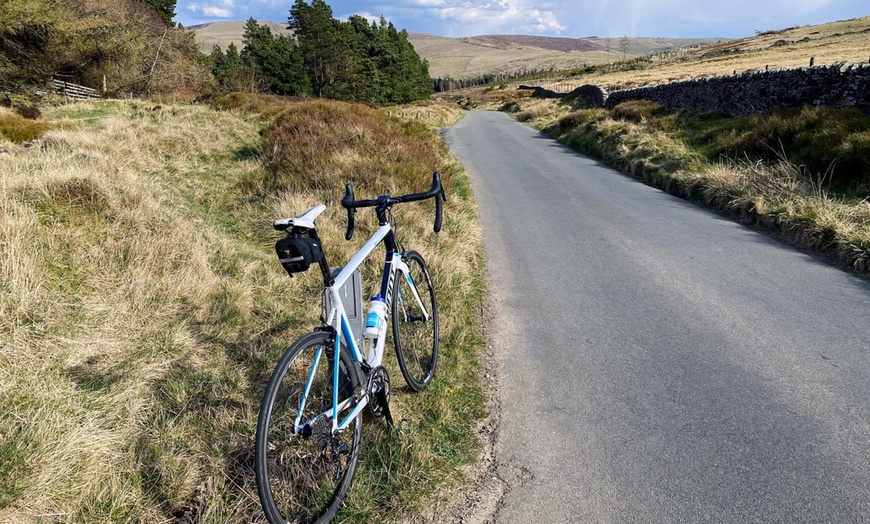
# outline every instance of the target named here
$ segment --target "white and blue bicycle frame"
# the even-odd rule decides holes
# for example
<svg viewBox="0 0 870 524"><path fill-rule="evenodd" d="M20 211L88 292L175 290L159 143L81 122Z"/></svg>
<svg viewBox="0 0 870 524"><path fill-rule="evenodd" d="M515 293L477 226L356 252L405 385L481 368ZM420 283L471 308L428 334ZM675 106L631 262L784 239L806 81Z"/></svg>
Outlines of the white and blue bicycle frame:
<svg viewBox="0 0 870 524"><path fill-rule="evenodd" d="M417 291L408 267L397 250L397 245L390 223L385 222L341 270L332 283L324 288L330 297L331 310L327 312L326 324L334 330L333 362L339 363L342 343L346 346L354 363L365 365L365 369L373 369L381 365L383 360L388 320L383 322L379 336L371 340L364 338L358 342L354 336L339 291L352 277L355 271L383 240L387 249L380 294L385 298L387 312L391 311L392 299L400 300L401 311L406 311L403 302L411 297L392 297L394 279L399 272L407 281L426 321L430 320L431 313ZM365 390L359 399L356 394L339 403L339 365L334 365L332 374L333 388L332 409L313 418L325 415L332 419L332 433L344 430L362 411L369 403L369 396ZM294 433L298 433L314 420L301 420L316 370L326 348L322 346L317 349L294 423ZM321 205L307 211L298 217L276 222L314 230L314 221L326 207ZM353 402L357 403L339 423L338 418ZM321 264L325 278L329 273L325 258Z"/></svg>

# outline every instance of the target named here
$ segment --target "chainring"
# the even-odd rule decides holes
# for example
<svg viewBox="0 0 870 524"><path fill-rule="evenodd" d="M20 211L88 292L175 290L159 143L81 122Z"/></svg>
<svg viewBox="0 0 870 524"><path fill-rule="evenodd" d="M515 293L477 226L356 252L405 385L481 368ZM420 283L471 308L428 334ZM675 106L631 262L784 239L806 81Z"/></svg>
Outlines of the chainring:
<svg viewBox="0 0 870 524"><path fill-rule="evenodd" d="M391 397L391 387L389 373L383 366L379 366L370 371L367 392L369 396L369 400L368 405L373 416L379 418L383 417L389 412L389 408L388 404ZM383 395L379 394L383 391Z"/></svg>

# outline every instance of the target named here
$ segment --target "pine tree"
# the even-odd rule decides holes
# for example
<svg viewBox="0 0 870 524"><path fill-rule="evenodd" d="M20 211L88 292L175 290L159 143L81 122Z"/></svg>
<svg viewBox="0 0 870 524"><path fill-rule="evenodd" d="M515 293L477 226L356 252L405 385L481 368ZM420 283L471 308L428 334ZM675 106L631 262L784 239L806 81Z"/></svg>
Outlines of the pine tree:
<svg viewBox="0 0 870 524"><path fill-rule="evenodd" d="M288 19L290 29L294 30L305 67L311 82L313 95L317 96L382 104L396 104L427 98L433 91L433 84L428 71L428 63L420 58L411 44L406 31L397 31L393 24L382 18L379 23L370 24L362 16L351 16L347 22L339 22L333 18L331 8L322 0L312 0L310 5L303 0L295 0Z"/></svg>
<svg viewBox="0 0 870 524"><path fill-rule="evenodd" d="M242 90L246 88L247 82L241 79L250 77L250 73L245 70L245 66L238 50L232 41L228 47L225 54L219 46L215 45L211 53L208 57L208 64L220 88L225 91L229 91Z"/></svg>
<svg viewBox="0 0 870 524"><path fill-rule="evenodd" d="M333 18L331 8L322 0L313 0L310 6L303 0L297 0L290 11L289 27L294 30L311 83L314 95L330 98L353 99L354 76L358 73L358 67L345 39L343 38L341 24Z"/></svg>
<svg viewBox="0 0 870 524"><path fill-rule="evenodd" d="M145 0L146 3L152 7L164 21L167 25L174 26L173 20L175 16L176 0Z"/></svg>
<svg viewBox="0 0 870 524"><path fill-rule="evenodd" d="M268 26L259 24L252 18L247 21L243 38L244 46L241 57L246 66L262 78L263 82L267 84L267 89L274 93L284 95L296 95L310 92L310 82L305 71L301 53L294 40L282 35L276 37Z"/></svg>

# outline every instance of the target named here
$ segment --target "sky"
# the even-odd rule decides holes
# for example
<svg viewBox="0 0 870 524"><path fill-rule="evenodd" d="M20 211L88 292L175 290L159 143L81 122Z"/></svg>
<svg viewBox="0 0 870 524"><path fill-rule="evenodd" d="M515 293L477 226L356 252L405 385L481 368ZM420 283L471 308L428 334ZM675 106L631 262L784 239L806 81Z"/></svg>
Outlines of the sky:
<svg viewBox="0 0 870 524"><path fill-rule="evenodd" d="M579 38L591 36L608 37L632 36L639 37L700 38L712 37L733 38L751 36L758 32L822 23L870 15L870 2L865 0L419 0L326 0L338 20L356 14L375 20L383 15L399 29L451 37L459 37L489 34L522 34ZM286 22L293 0L177 0L175 21L187 27L206 22L255 19Z"/></svg>

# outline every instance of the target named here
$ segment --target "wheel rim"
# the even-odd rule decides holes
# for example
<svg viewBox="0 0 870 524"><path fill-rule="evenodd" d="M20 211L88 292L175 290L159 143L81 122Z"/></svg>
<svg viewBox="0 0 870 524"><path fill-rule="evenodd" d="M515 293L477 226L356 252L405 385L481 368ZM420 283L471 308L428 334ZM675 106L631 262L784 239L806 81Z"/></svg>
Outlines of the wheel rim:
<svg viewBox="0 0 870 524"><path fill-rule="evenodd" d="M262 462L269 493L276 516L285 522L317 522L329 520L338 508L351 480L359 450L360 430L358 417L346 429L334 437L331 433L332 419L327 416L316 417L332 408L332 386L330 357L333 348L323 346L317 365L313 367L320 345L317 341L304 347L292 361L274 393L266 431ZM306 435L294 435L293 431L302 396L310 376L313 382L300 420L312 420ZM354 388L348 371L341 371L339 402L352 396ZM346 364L342 362L339 370L346 370ZM339 423L349 410L339 415Z"/></svg>
<svg viewBox="0 0 870 524"><path fill-rule="evenodd" d="M403 374L411 387L417 390L422 389L431 380L435 365L437 333L438 329L437 308L430 279L423 267L415 257L408 257L406 261L413 282L429 314L429 320L424 319L424 315L412 292L410 284L403 278L398 279L398 291L395 298L395 332L397 353Z"/></svg>

